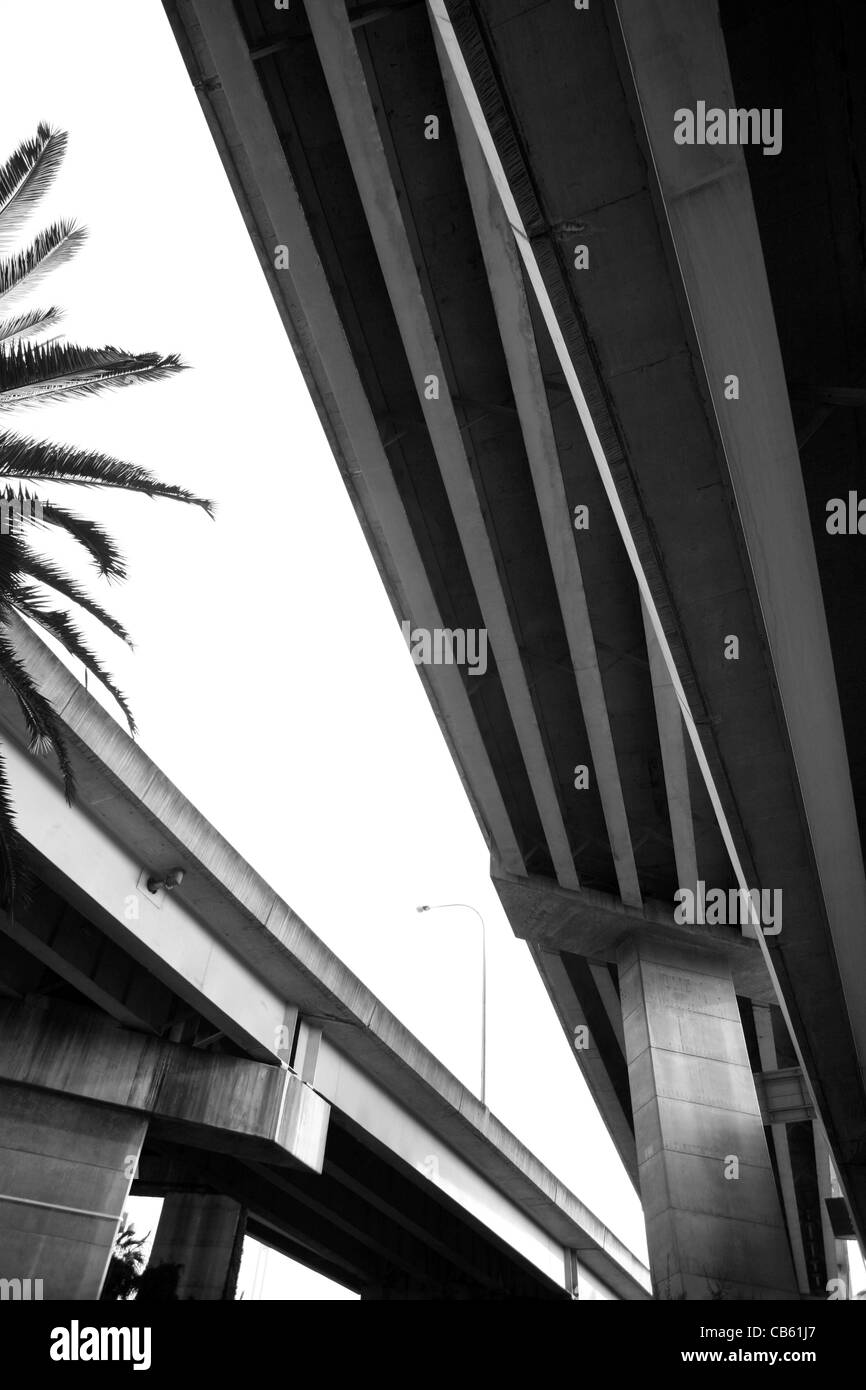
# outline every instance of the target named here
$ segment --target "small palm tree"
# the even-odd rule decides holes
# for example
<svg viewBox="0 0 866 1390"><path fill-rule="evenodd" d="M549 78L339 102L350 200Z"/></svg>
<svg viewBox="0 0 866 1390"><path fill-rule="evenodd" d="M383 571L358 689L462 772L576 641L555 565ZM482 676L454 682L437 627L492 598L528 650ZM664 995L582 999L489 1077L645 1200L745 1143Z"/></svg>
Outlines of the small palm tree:
<svg viewBox="0 0 866 1390"><path fill-rule="evenodd" d="M145 1262L143 1247L147 1237L138 1237L127 1213L123 1212L120 1226L117 1232L101 1294L102 1301L129 1300L138 1288Z"/></svg>
<svg viewBox="0 0 866 1390"><path fill-rule="evenodd" d="M46 630L113 695L134 734L133 715L125 698L64 607L57 607L58 597L95 618L112 633L129 643L124 627L57 565L31 547L33 531L63 531L79 542L102 577L117 580L125 577L124 561L114 541L97 523L64 507L40 501L34 488L42 483L114 488L196 504L212 515L212 503L179 487L162 483L148 470L103 454L35 440L0 428L0 676L13 692L24 717L32 750L57 756L69 804L74 800L75 782L58 718L16 655L9 628L13 611ZM67 146L67 134L40 123L34 139L22 143L0 169L0 413L95 393L142 380L158 380L184 370L179 358L152 353L134 354L113 347L85 348L42 336L61 321L57 307L26 308L24 299L79 250L87 233L70 221L57 221L22 250L14 250L21 230L58 172ZM3 758L0 753L0 902L10 907L21 884L26 859L15 827L13 802Z"/></svg>

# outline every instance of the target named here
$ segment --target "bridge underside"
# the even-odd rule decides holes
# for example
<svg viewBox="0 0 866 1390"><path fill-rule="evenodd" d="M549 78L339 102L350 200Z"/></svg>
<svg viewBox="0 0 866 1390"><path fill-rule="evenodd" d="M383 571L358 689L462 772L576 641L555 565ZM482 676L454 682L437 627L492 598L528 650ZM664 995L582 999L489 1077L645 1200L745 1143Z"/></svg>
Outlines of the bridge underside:
<svg viewBox="0 0 866 1390"><path fill-rule="evenodd" d="M566 1299L572 1295L463 1209L423 1171L417 1171L303 1083L300 1073L244 1057L223 1035L46 887L38 884L26 923L4 920L0 934L0 1241L2 1278L41 1279L45 1299L98 1299L118 1221L129 1194L166 1198L148 1268L150 1298L233 1299L243 1237L246 1233L367 1298L490 1299ZM438 1164L435 1138L428 1163Z"/></svg>
<svg viewBox="0 0 866 1390"><path fill-rule="evenodd" d="M415 629L487 630L492 651L486 671L436 663L418 667L491 849L494 880L516 932L527 940L608 1127L658 1229L641 1105L665 1106L688 1075L693 1103L725 1106L730 1083L743 1120L709 1136L662 1127L651 1142L668 1160L683 1146L707 1169L681 1210L666 1210L652 1259L657 1285L699 1296L700 1269L681 1259L683 1221L725 1230L712 1280L745 1297L742 1269L783 1218L788 1242L751 1292L820 1293L839 1265L825 1202L838 1174L860 1234L866 1230L866 898L861 841L866 802L866 733L858 716L862 661L855 583L865 562L856 540L826 534L826 501L855 487L860 450L864 297L860 168L866 128L862 75L866 16L858 5L724 4L622 0L589 6L497 0L375 5L318 0L280 12L264 0L167 0L165 5L266 274L399 619ZM578 380L699 735L706 777L685 732L672 680L563 369L527 276L430 7L452 30ZM766 958L748 925L674 921L676 889L737 886L706 779L708 775L750 885L782 894L781 932L765 936ZM698 103L783 109L783 152L673 143L674 111ZM652 953L679 964L685 1025L712 1016L666 1076L657 995L624 992L622 970L635 951L645 985ZM802 1067L808 1079L800 1107L783 1117L766 1109L778 1074ZM755 1188L725 1186L724 1156L743 1150ZM705 963L722 980L712 1009L701 1004ZM628 1030L641 1009L644 1035Z"/></svg>

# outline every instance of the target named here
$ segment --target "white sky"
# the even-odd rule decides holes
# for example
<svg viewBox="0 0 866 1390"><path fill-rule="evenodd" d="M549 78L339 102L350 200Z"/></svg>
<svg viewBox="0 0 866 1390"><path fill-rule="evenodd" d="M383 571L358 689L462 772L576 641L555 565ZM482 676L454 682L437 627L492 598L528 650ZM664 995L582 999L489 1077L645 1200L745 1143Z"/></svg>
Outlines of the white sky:
<svg viewBox="0 0 866 1390"><path fill-rule="evenodd" d="M58 215L76 216L91 229L87 248L33 302L63 304L72 340L181 353L193 369L177 380L23 414L12 422L23 431L115 452L218 501L215 524L196 510L135 498L75 493L75 505L109 525L129 559L130 580L114 591L95 579L90 588L129 625L138 647L131 655L107 634L95 640L133 702L144 749L345 962L466 1084L477 1086L480 958L477 923L469 912L416 916L418 902L468 901L484 912L489 928L488 1100L493 1110L643 1259L646 1255L640 1206L589 1096L524 945L514 939L489 882L487 853L301 379L158 0L41 0L41 4L4 6L4 78L0 96L0 159L44 119L70 130L70 149L63 172L31 231ZM242 1281L245 1297L323 1297L322 1283L272 1254L263 1266L249 1241Z"/></svg>

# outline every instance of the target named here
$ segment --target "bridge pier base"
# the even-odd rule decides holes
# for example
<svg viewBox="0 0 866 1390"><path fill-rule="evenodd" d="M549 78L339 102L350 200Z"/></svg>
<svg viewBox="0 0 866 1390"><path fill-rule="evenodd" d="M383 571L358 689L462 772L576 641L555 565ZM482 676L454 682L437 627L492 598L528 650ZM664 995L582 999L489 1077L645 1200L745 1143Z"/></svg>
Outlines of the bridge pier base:
<svg viewBox="0 0 866 1390"><path fill-rule="evenodd" d="M28 1294L48 1300L98 1300L116 1231L146 1133L147 1121L131 1113L19 1084L0 1083L0 1279L32 1281Z"/></svg>
<svg viewBox="0 0 866 1390"><path fill-rule="evenodd" d="M235 1299L247 1213L238 1203L229 1198L214 1194L174 1193L165 1197L149 1262L149 1269L162 1264L180 1266L176 1294L182 1300L217 1301Z"/></svg>
<svg viewBox="0 0 866 1390"><path fill-rule="evenodd" d="M645 1213L651 1269L657 1296L664 1299L798 1299L798 1291L729 965L712 954L689 946L660 944L634 936L620 950L618 959L621 1003L642 1201Z"/></svg>

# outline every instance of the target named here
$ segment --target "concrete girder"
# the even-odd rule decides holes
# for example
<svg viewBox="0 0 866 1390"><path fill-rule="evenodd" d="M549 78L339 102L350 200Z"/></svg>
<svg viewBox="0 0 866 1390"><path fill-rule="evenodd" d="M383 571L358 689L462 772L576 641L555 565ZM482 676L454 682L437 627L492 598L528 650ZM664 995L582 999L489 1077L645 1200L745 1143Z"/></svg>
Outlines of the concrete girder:
<svg viewBox="0 0 866 1390"><path fill-rule="evenodd" d="M704 100L709 108L735 106L717 10L677 0L662 9L626 0L615 0L628 66L698 347L742 531L802 803L859 1070L861 1107L866 1085L866 881L832 655L799 456L773 310L744 156L738 145L676 146L672 133L672 111ZM813 988L813 982L789 972L778 994L799 1050L799 1035L790 1022L787 1000ZM846 1166L859 1189L857 1205L862 1229L866 1181L855 1160ZM743 400L725 399L725 380L731 372L738 377ZM780 940L777 951L784 961L786 943Z"/></svg>
<svg viewBox="0 0 866 1390"><path fill-rule="evenodd" d="M546 540L585 723L622 902L639 907L641 896L622 788L578 554L526 293L514 238L436 28L431 20L439 61L500 332Z"/></svg>
<svg viewBox="0 0 866 1390"><path fill-rule="evenodd" d="M600 996L612 1028L624 1055L625 1045L619 997L607 964L589 961L589 969Z"/></svg>
<svg viewBox="0 0 866 1390"><path fill-rule="evenodd" d="M505 1204L491 1200L486 1179L474 1171L453 1147L434 1135L370 1078L364 1077L324 1039L320 1051L317 1085L340 1113L351 1121L369 1126L371 1116L376 1115L375 1138L435 1186L450 1194L458 1194L462 1206L473 1215L481 1216L490 1229L508 1239L510 1244L550 1277L560 1281L565 1278L563 1246L558 1239L541 1230L534 1222Z"/></svg>
<svg viewBox="0 0 866 1390"><path fill-rule="evenodd" d="M806 1295L809 1291L809 1283L804 1250L803 1239L786 1124L780 1119L774 1122L771 1118L770 1128L776 1159L776 1163L795 1271L800 1292ZM772 1010L770 1006L753 1005L752 1008L761 1066L768 1072L775 1072L777 1068L777 1055L773 1033ZM758 1087L759 1102L761 1098L761 1087L759 1082Z"/></svg>
<svg viewBox="0 0 866 1390"><path fill-rule="evenodd" d="M266 1221L259 1213L254 1215L247 1212L246 1234L268 1247L340 1284L357 1289L362 1286L364 1277L363 1265L360 1260L352 1261L346 1250L336 1251L324 1240L315 1238L308 1229L302 1234L295 1230L290 1233L281 1227L275 1218Z"/></svg>
<svg viewBox="0 0 866 1390"><path fill-rule="evenodd" d="M669 815L673 839L678 885L695 893L699 876L691 805L684 725L678 699L662 655L654 629L642 600L641 605L648 653Z"/></svg>
<svg viewBox="0 0 866 1390"><path fill-rule="evenodd" d="M441 1209L437 1212L436 1229L421 1225L394 1200L391 1193L384 1194L376 1188L375 1176L370 1178L354 1164L342 1168L329 1157L326 1171L349 1191L381 1213L384 1217L397 1223L412 1237L422 1242L442 1257L448 1259L469 1278L484 1284L485 1272L470 1258L461 1251L457 1242L447 1238L451 1235L449 1216Z"/></svg>
<svg viewBox="0 0 866 1390"><path fill-rule="evenodd" d="M759 1003L775 1002L775 995L757 943L729 926L676 923L670 905L645 898L641 912L626 908L617 898L587 889L576 892L553 886L543 879L510 876L494 870L493 881L516 935L549 952L567 951L591 961L615 963L621 942L632 935L710 950L728 962L739 995Z"/></svg>
<svg viewBox="0 0 866 1390"><path fill-rule="evenodd" d="M327 1169L323 1179L309 1185L293 1175L281 1175L258 1165L251 1165L251 1174L264 1190L269 1186L302 1203L305 1213L319 1217L410 1279L418 1277L424 1270L426 1250L433 1248L424 1237L420 1238L399 1217L393 1222L400 1234L398 1240L388 1240L385 1234L393 1219L379 1207L375 1208L382 1225L381 1233L359 1219L359 1204L352 1203L342 1206L334 1199L333 1190L341 1185L338 1178Z"/></svg>
<svg viewBox="0 0 866 1390"><path fill-rule="evenodd" d="M804 1077L799 1067L763 1070L755 1075L755 1079L761 1111L766 1124L771 1125L812 1121L815 1117L815 1109Z"/></svg>
<svg viewBox="0 0 866 1390"><path fill-rule="evenodd" d="M712 533L712 546L735 563L739 584L730 608L758 639L751 646L753 686L730 692L703 650L701 675L706 689L732 718L719 743L708 726L707 711L681 627L699 635L708 595L693 605L686 564L675 573L679 611L674 610L650 528L660 519L669 537L671 515L680 531L702 511L684 492L682 516L674 489L666 488L657 430L641 446L657 470L648 480L654 490L653 501L669 508L659 519L638 496L606 396L626 404L635 438L647 427L646 386L660 398L672 379L687 383L688 413L700 435L703 461L710 464L717 448L715 422L710 423L689 362L691 335L677 330L677 346L662 352L662 371L649 360L646 380L636 383L640 362L630 355L626 372L619 360L601 384L554 253L545 250L543 223L534 188L488 60L474 14L466 3L429 0L475 123L576 404L687 723L689 735L739 887L763 881L781 882L792 906L785 941L760 942L764 960L805 1069L822 1091L824 1107L848 1181L857 1189L860 1218L866 1202L862 1162L864 1112L861 1058L850 1046L851 1020L829 1002L843 1003L835 959L823 927L824 909L797 793L780 803L779 789L788 790L790 744L776 718L773 685L761 677L763 629L750 578L741 574L736 535L728 535L729 517ZM773 814L762 804L762 782L755 777L754 752L743 739L743 707L749 698L762 716L762 765L776 795ZM495 142L461 47L463 42L483 76L483 100L498 122ZM696 258L701 274L719 300L729 292L716 261ZM634 118L623 102L612 118L634 157L641 158L633 138ZM618 346L628 334L625 318L609 305L599 307L597 296L609 282L602 277L595 285L595 312L614 316ZM657 101L660 133L684 94L675 86ZM670 64L674 75L691 70L688 55L677 51ZM690 9L689 19L716 24L715 11ZM759 846L765 875L755 873L749 859ZM762 458L768 438L756 439L749 459ZM866 972L859 970L847 987L865 990ZM669 312L680 289L666 279ZM510 25L506 40L515 60L516 25ZM743 834L740 799L750 816L749 835ZM632 76L626 60L620 69L626 93ZM724 250L733 257L739 237L730 235ZM596 203L611 196L598 191L599 164L595 164ZM720 34L712 46L714 59L724 52ZM677 44L661 42L659 51L670 57ZM505 172L497 141L507 150L509 173ZM751 299L743 307L742 318L748 321L754 309ZM679 418L667 424L668 435L680 429ZM817 997L813 987L817 972L824 987ZM663 256L655 255L656 265L669 275ZM732 323L735 317L727 300L722 310ZM656 250L668 250L663 231ZM665 156L674 150L671 130ZM650 13L631 5L638 18Z"/></svg>
<svg viewBox="0 0 866 1390"><path fill-rule="evenodd" d="M849 1272L847 1251L843 1242L836 1238L826 1201L838 1194L834 1189L834 1173L830 1149L823 1128L816 1120L813 1124L813 1134L822 1236L828 1285L841 1277L847 1280Z"/></svg>
<svg viewBox="0 0 866 1390"><path fill-rule="evenodd" d="M329 1157L321 1176L239 1162L216 1155L206 1156L199 1168L211 1189L229 1194L247 1210L248 1230L305 1264L311 1251L319 1268L323 1260L346 1270L341 1279L360 1292L371 1280L421 1286L429 1297L452 1297L455 1284L467 1283L477 1297L501 1297L508 1274L547 1297L567 1298L566 1282L545 1277L482 1229L475 1240L476 1224L451 1207L445 1194L420 1192L412 1177L358 1144L350 1131L336 1125L330 1141L342 1169L371 1175L377 1194L387 1193L391 1202L369 1201L363 1182L346 1185Z"/></svg>
<svg viewBox="0 0 866 1390"><path fill-rule="evenodd" d="M673 93L679 106L693 97L726 109L734 102L717 13L677 0L663 14L627 0L616 2L642 114L738 507L793 752L861 1067L866 1078L866 948L861 927L866 917L866 884L833 663L793 421L744 157L738 145L675 147L670 130ZM742 389L749 392L749 405L724 400L724 380L735 365Z"/></svg>
<svg viewBox="0 0 866 1390"><path fill-rule="evenodd" d="M306 4L307 14L413 377L497 663L498 670L559 883L574 889L580 886L557 793L483 513L447 381L359 55L344 5L338 0L317 0ZM438 381L438 398L426 397L425 382L432 374Z"/></svg>
<svg viewBox="0 0 866 1390"><path fill-rule="evenodd" d="M78 914L52 896L47 902L37 888L37 899L17 906L14 918L0 910L0 932L44 964L121 1024L162 1034L172 1019L172 1010L176 1003L171 992L150 975L139 969L126 953Z"/></svg>
<svg viewBox="0 0 866 1390"><path fill-rule="evenodd" d="M222 1054L205 1053L112 1025L96 1012L68 1005L12 1004L0 1000L0 1081L42 1090L63 1092L66 1096L130 1112L158 1121L163 1129L182 1134L184 1142L275 1163L297 1163L319 1173L322 1169L331 1106L289 1069Z"/></svg>

